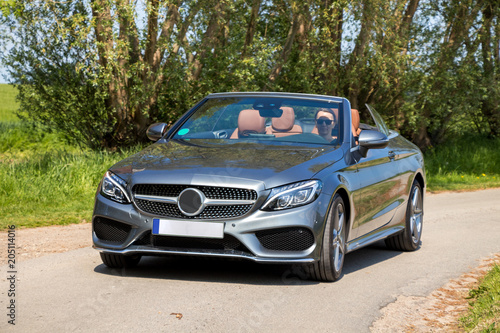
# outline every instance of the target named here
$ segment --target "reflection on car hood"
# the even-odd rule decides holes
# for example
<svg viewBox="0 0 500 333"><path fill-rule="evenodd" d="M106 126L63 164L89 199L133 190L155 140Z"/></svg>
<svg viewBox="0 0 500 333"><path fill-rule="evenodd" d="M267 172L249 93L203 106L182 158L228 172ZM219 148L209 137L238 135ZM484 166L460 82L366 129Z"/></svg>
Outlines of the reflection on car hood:
<svg viewBox="0 0 500 333"><path fill-rule="evenodd" d="M130 184L143 183L158 183L181 184L208 183L226 181L226 182L244 184L246 180L252 182L263 182L265 187L269 188L296 181L308 179L312 177L327 166L342 158L342 151L325 145L283 144L260 144L252 142L238 142L230 143L226 140L209 140L193 139L191 140L173 140L154 144L140 152L114 165L111 170Z"/></svg>

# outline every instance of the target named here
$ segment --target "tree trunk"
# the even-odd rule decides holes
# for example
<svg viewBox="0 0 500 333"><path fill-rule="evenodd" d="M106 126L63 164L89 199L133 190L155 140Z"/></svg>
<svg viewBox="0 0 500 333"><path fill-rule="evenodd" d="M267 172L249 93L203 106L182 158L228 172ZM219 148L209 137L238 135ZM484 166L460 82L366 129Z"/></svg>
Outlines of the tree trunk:
<svg viewBox="0 0 500 333"><path fill-rule="evenodd" d="M359 109L360 105L358 98L360 93L361 87L360 77L363 73L359 72L361 68L365 67L365 50L370 38L374 21L374 10L371 1L365 1L363 7L360 32L356 40L354 49L351 54L349 62L346 67L346 74L351 82L348 82L347 93L353 109Z"/></svg>
<svg viewBox="0 0 500 333"><path fill-rule="evenodd" d="M483 17L483 25L480 31L480 37L482 50L483 66L483 79L485 87L491 92L498 89L498 83L495 79L496 75L495 74L494 53L492 49L492 24L494 16L494 1L486 1L486 2L482 11ZM500 114L499 101L495 99L496 94L489 94L483 98L482 105L482 113L488 121L491 135L496 136L500 136ZM497 2L495 6L499 6Z"/></svg>
<svg viewBox="0 0 500 333"><path fill-rule="evenodd" d="M112 57L117 53L114 47L112 27L113 22L111 15L111 8L106 0L95 0L91 2L92 9L92 13L96 23L95 30L98 51L99 63L104 70L105 75L111 75L107 88L108 94L106 101L107 107L112 111L110 120L115 119L116 123L112 137L108 138L109 141L121 142L126 139L126 128L129 111L126 102L126 94L122 80L122 73L120 69L114 68ZM107 142L106 146L112 146L113 142Z"/></svg>
<svg viewBox="0 0 500 333"><path fill-rule="evenodd" d="M253 40L256 28L256 24L258 15L262 1L263 0L253 0L252 4L250 17L246 33L245 40L241 56L242 59L246 58L248 52L248 48L250 48L253 42Z"/></svg>
<svg viewBox="0 0 500 333"><path fill-rule="evenodd" d="M168 41L172 34L174 25L178 22L180 16L177 8L181 5L181 1L177 1L169 6L166 18L162 25L160 34L158 37L158 3L156 0L151 3L152 9L148 18L148 38L145 51L145 66L142 74L143 80L143 88L147 93L147 97L143 102L138 104L134 111L134 122L136 126L137 136L143 137L149 123L149 119L153 116L152 111L152 107L157 102L159 90L159 86L163 83L164 77L160 71L160 66L167 52ZM143 114L145 110L148 114Z"/></svg>
<svg viewBox="0 0 500 333"><path fill-rule="evenodd" d="M463 2L452 3L454 14L449 24L446 33L444 41L441 45L439 57L434 66L433 71L429 76L434 79L430 91L439 91L443 83L441 79L442 74L449 70L454 64L454 60L460 47L465 39L481 8L481 5L477 3L471 8ZM431 124L430 121L439 122L439 126L443 126L443 119L433 119L433 114L432 105L424 104L419 126L418 136L414 140L417 145L422 148L434 144L442 139L437 138L435 134L431 137L428 129Z"/></svg>
<svg viewBox="0 0 500 333"><path fill-rule="evenodd" d="M274 65L268 78L271 83L274 83L279 75L283 67L286 63L293 48L293 45L296 39L299 39L299 52L301 52L305 49L308 31L310 28L310 20L309 1L302 3L297 3L292 5L292 23L291 25L281 53Z"/></svg>
<svg viewBox="0 0 500 333"><path fill-rule="evenodd" d="M209 52L209 48L210 49L217 47L217 39L216 37L219 32L220 26L220 22L223 15L224 6L221 2L217 1L216 3L207 28L203 37L202 43L200 47L201 51L199 55L197 54L194 59L191 80L196 82L200 77L203 66L203 62Z"/></svg>

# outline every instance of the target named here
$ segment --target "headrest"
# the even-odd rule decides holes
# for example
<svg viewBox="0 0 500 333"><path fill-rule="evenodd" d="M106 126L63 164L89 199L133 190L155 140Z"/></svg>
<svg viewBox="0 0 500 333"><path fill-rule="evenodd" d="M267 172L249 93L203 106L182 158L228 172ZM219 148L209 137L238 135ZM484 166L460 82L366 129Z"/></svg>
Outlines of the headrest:
<svg viewBox="0 0 500 333"><path fill-rule="evenodd" d="M272 118L272 126L274 130L279 131L288 131L292 129L295 123L295 114L293 108L289 107L282 107L280 108L283 112L282 116L278 118Z"/></svg>
<svg viewBox="0 0 500 333"><path fill-rule="evenodd" d="M360 119L359 112L357 109L351 109L352 125L352 131L354 136L358 136L359 134Z"/></svg>
<svg viewBox="0 0 500 333"><path fill-rule="evenodd" d="M261 117L258 110L249 109L243 110L239 113L238 120L238 128L239 136L247 136L252 133L265 133L265 118Z"/></svg>
<svg viewBox="0 0 500 333"><path fill-rule="evenodd" d="M335 117L335 122L338 123L339 121L339 110L336 108L331 108L331 110Z"/></svg>

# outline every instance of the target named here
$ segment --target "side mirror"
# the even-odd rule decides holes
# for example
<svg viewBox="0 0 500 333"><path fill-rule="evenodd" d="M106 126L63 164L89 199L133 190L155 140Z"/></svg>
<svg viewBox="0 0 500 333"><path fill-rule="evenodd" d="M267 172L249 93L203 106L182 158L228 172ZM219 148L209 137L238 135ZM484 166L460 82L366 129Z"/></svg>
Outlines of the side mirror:
<svg viewBox="0 0 500 333"><path fill-rule="evenodd" d="M366 157L369 149L381 149L387 147L389 141L388 137L384 134L378 131L372 130L362 130L359 137L358 141L359 141L360 152L363 157Z"/></svg>
<svg viewBox="0 0 500 333"><path fill-rule="evenodd" d="M163 123L155 123L151 125L147 129L146 133L148 138L153 141L157 141L163 137L167 130L168 129L167 124Z"/></svg>

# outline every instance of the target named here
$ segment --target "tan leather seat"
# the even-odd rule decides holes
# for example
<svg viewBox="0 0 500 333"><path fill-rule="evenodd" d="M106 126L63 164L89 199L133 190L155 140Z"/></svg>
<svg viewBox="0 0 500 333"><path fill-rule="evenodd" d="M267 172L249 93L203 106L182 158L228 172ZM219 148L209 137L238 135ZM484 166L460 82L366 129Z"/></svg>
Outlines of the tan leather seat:
<svg viewBox="0 0 500 333"><path fill-rule="evenodd" d="M351 109L352 125L352 132L354 136L355 137L359 137L360 131L361 133L360 124L360 120L359 111L356 109Z"/></svg>
<svg viewBox="0 0 500 333"><path fill-rule="evenodd" d="M361 132L360 125L360 120L359 111L356 109L351 109L352 129L354 140L355 145L357 145L359 144L358 140L360 132Z"/></svg>
<svg viewBox="0 0 500 333"><path fill-rule="evenodd" d="M282 107L280 108L283 112L282 116L278 118L272 118L272 125L266 128L266 134L272 134L278 137L288 136L290 135L299 134L303 132L301 126L295 124L295 114L293 108L289 107Z"/></svg>
<svg viewBox="0 0 500 333"><path fill-rule="evenodd" d="M236 139L244 137L248 137L249 134L257 134L266 132L265 118L261 117L258 110L248 109L240 111L238 118L238 127L231 135L230 139Z"/></svg>

